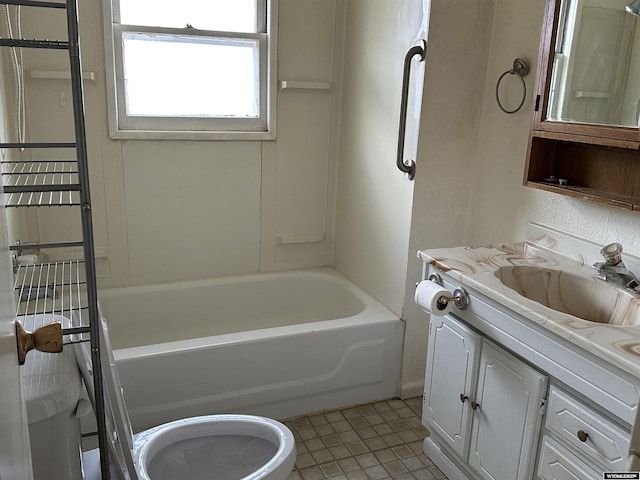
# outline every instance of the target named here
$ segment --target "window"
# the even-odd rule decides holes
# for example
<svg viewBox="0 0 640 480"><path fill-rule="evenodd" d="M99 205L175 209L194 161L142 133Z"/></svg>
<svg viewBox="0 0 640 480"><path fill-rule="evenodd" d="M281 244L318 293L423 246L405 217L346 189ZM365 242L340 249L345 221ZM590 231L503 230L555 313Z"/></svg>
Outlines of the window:
<svg viewBox="0 0 640 480"><path fill-rule="evenodd" d="M112 138L212 139L273 139L275 134L276 0L105 0L105 43L110 133Z"/></svg>

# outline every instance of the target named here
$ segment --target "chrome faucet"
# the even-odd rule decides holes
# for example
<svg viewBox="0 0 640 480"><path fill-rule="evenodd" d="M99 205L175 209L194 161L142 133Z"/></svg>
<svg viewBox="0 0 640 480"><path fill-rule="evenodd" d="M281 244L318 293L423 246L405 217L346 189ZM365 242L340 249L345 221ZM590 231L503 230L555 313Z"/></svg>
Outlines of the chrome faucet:
<svg viewBox="0 0 640 480"><path fill-rule="evenodd" d="M640 282L634 273L627 269L623 261L621 255L623 248L621 244L617 243L611 243L602 248L600 252L603 256L606 262L596 262L593 266L598 272L597 278L616 285L634 293L640 293Z"/></svg>

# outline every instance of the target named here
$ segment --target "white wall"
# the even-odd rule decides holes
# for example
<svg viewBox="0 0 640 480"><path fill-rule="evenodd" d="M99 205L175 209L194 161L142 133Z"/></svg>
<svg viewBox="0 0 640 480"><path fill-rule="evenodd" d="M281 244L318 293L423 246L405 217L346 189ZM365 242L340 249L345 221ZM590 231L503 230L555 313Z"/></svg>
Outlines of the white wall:
<svg viewBox="0 0 640 480"><path fill-rule="evenodd" d="M444 164L451 161L451 171L435 179L419 170L416 181L404 316L407 326L402 384L408 394L420 392L426 351L427 316L416 308L411 297L415 283L420 277L420 264L414 256L417 249L525 240L528 222L539 222L604 244L613 241L620 241L628 252L637 255L640 250L640 218L637 213L523 187L522 181L532 109L532 97L544 0L488 0L474 10L471 5L456 4L455 10L447 0L433 0L432 31L439 25L448 36L450 43L443 41L438 55L446 60L436 72L428 69L427 76L432 72L438 85L438 98L426 94L425 108L440 113L431 117L436 132L425 131L425 156L441 154L440 161ZM524 58L532 67L526 79L528 96L522 111L512 115L502 113L495 103L495 87L498 77L509 68L515 57ZM517 95L517 83L506 78L504 86L507 103ZM460 118L461 129L455 129L449 118ZM472 78L461 79L463 67ZM468 211L458 204L468 204ZM484 71L481 77L475 66ZM443 210L452 213L448 219Z"/></svg>
<svg viewBox="0 0 640 480"><path fill-rule="evenodd" d="M507 68L511 59L520 56L529 59L534 67L527 80L530 93L533 89L540 27L544 2L540 0L533 1L519 0L496 0L491 46L484 94L485 102L482 125L479 136L477 172L471 205L468 242L472 244L479 244L524 239L527 222L538 222L591 239L602 244L620 240L627 252L637 255L640 251L640 219L638 213L523 187L521 183L527 146L527 137L532 110L531 97L527 101L521 113L507 116L498 111L492 99L496 77Z"/></svg>

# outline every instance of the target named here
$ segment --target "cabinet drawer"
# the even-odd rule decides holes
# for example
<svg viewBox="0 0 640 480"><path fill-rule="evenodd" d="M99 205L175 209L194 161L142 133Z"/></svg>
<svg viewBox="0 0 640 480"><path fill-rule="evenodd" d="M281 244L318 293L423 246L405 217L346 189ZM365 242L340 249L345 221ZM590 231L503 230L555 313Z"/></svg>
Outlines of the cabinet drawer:
<svg viewBox="0 0 640 480"><path fill-rule="evenodd" d="M562 447L550 437L544 436L541 444L537 474L540 479L547 480L601 480L602 474L594 471L581 461L574 455Z"/></svg>
<svg viewBox="0 0 640 480"><path fill-rule="evenodd" d="M606 471L625 470L630 438L630 434L613 423L608 419L565 392L552 385L550 389L546 422L546 426L560 442L566 441L583 453L585 457L597 463Z"/></svg>

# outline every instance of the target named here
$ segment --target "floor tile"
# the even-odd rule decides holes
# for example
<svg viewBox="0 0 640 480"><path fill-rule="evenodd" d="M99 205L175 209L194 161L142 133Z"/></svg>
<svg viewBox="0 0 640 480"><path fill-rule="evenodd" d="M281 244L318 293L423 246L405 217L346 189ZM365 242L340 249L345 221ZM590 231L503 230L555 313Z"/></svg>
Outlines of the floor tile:
<svg viewBox="0 0 640 480"><path fill-rule="evenodd" d="M296 440L297 458L294 470L288 480L295 480L447 480L445 476L422 451L422 442L428 433L420 421L422 399L417 397L403 400L393 399L292 418L284 421L294 434Z"/></svg>

